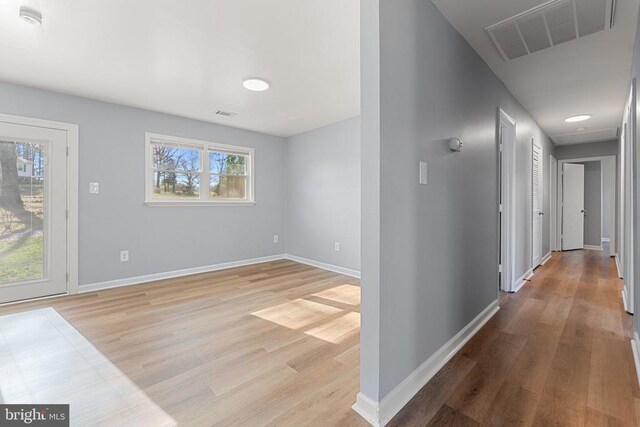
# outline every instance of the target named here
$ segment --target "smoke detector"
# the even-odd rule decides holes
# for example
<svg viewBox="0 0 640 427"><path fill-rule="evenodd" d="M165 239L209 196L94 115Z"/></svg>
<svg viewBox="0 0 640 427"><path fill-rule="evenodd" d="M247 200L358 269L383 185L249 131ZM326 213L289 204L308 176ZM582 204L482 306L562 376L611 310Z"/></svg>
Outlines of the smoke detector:
<svg viewBox="0 0 640 427"><path fill-rule="evenodd" d="M26 7L21 7L19 13L20 18L24 21L32 25L42 25L42 14L36 10Z"/></svg>

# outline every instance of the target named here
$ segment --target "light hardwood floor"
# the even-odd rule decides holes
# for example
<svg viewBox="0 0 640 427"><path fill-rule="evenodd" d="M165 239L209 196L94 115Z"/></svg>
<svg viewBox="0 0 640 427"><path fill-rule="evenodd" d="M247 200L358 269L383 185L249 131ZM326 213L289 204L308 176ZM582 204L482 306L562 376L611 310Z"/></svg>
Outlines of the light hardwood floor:
<svg viewBox="0 0 640 427"><path fill-rule="evenodd" d="M617 278L614 260L598 251L574 251L554 254L552 259L535 271L535 277L516 294L505 294L501 299L501 309L479 332L409 403L391 422L392 426L456 425L463 426L629 426L640 425L640 394L630 345L632 317L624 312L621 300L621 281Z"/></svg>
<svg viewBox="0 0 640 427"><path fill-rule="evenodd" d="M0 314L51 305L140 387L151 399L182 425L367 426L350 408L359 386L359 288L355 279L287 261L276 262L82 295L0 308ZM632 317L623 312L620 294L622 282L616 278L614 260L595 251L556 253L517 294L502 295L500 310L456 356L429 382L389 424L395 426L453 425L560 426L636 425L640 420L640 394L629 343Z"/></svg>
<svg viewBox="0 0 640 427"><path fill-rule="evenodd" d="M181 425L207 426L212 425L367 425L351 409L359 387L359 280L289 261L278 261L165 281L2 307L0 315L43 307L52 307L83 335L169 415Z"/></svg>

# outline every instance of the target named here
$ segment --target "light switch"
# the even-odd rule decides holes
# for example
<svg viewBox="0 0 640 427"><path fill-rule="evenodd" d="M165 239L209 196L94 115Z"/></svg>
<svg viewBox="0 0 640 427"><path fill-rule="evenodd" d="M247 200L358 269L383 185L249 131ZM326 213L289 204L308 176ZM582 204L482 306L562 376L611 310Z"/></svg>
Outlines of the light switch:
<svg viewBox="0 0 640 427"><path fill-rule="evenodd" d="M89 190L90 194L99 194L99 183L95 182L90 182L89 185Z"/></svg>
<svg viewBox="0 0 640 427"><path fill-rule="evenodd" d="M427 162L421 162L423 161L419 162L419 184L427 185Z"/></svg>

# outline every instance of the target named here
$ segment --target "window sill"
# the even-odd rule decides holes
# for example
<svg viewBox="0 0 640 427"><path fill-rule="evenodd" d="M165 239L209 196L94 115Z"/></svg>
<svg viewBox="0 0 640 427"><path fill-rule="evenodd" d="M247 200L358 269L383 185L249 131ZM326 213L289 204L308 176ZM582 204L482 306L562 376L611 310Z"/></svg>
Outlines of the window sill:
<svg viewBox="0 0 640 427"><path fill-rule="evenodd" d="M177 207L210 206L252 206L256 205L256 201L159 201L153 200L155 201L146 201L145 204L150 207Z"/></svg>

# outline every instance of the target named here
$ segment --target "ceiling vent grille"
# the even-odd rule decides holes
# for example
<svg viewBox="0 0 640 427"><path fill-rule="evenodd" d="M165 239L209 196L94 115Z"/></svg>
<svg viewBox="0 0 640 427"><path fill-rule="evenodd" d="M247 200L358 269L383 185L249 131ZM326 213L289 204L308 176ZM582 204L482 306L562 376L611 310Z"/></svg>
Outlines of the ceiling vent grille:
<svg viewBox="0 0 640 427"><path fill-rule="evenodd" d="M215 112L216 115L224 117L232 117L237 115L238 113L221 110L219 110Z"/></svg>
<svg viewBox="0 0 640 427"><path fill-rule="evenodd" d="M488 27L485 29L488 33L502 57L507 61L517 58L601 31L612 27L615 14L615 0L553 0Z"/></svg>

